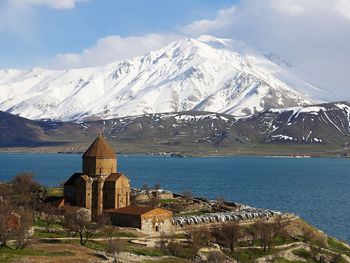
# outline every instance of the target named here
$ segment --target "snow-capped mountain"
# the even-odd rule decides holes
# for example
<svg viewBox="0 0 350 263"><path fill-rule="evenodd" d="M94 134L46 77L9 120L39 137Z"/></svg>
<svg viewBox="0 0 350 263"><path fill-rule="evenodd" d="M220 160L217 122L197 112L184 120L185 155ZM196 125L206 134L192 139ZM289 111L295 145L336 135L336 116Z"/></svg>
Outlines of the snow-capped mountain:
<svg viewBox="0 0 350 263"><path fill-rule="evenodd" d="M151 52L144 56L116 62L103 67L62 70L47 70L36 68L29 70L0 70L0 110L31 119L75 120L94 119L107 119L151 113L191 111L206 111L223 113L239 116L247 116L271 108L279 108L312 104L316 102L319 97L320 90L293 74L288 69L273 63L270 59L252 52L247 48L243 48L232 40L219 39L209 36L203 36L196 39L185 39L171 43L160 50Z"/></svg>

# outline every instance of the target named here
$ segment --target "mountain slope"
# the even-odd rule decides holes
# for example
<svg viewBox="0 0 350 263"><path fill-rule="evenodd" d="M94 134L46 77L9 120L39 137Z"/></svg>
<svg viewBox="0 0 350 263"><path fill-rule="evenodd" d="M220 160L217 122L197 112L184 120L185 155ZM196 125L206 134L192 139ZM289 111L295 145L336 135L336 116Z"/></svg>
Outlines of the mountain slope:
<svg viewBox="0 0 350 263"><path fill-rule="evenodd" d="M218 150L226 148L228 153L239 148L264 147L264 145L281 145L287 149L292 145L298 145L321 146L325 149L348 147L350 140L350 102L338 102L318 105L280 109L271 109L246 118L237 119L231 115L206 112L187 112L150 114L106 120L73 122L37 121L29 120L6 113L0 113L0 147L30 146L70 144L71 143L80 145L91 141L97 133L102 131L109 141L119 144L126 144L124 150L140 152L144 152L143 147L147 146L148 151L174 151L174 149L192 149L200 151L198 147L204 152L213 149ZM267 147L265 152L270 152Z"/></svg>
<svg viewBox="0 0 350 263"><path fill-rule="evenodd" d="M63 71L45 70L36 68L29 70L0 70L0 110L19 115L30 119L77 120L107 119L151 113L190 111L188 110L217 112L241 116L247 116L271 108L278 108L310 104L315 101L306 95L316 88L262 56L246 52L236 51L232 41L218 39L208 36L203 36L197 39L185 39L172 43L157 51L151 52L142 57L112 63L104 67L74 69Z"/></svg>
<svg viewBox="0 0 350 263"><path fill-rule="evenodd" d="M271 109L245 119L243 119L236 123L239 126L250 128L259 133L262 137L261 143L298 144L340 144L350 140L350 102L336 102L332 103L300 107L296 107L281 109Z"/></svg>

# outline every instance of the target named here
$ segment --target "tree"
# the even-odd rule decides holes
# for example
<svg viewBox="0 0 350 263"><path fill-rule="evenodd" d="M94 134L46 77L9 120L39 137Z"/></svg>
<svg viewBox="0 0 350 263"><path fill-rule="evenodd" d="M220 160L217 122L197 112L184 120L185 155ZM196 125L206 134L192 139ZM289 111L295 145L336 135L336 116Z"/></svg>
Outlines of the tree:
<svg viewBox="0 0 350 263"><path fill-rule="evenodd" d="M114 240L110 240L108 247L108 252L112 254L113 258L113 263L117 263L119 262L118 257L119 252L120 254L121 248L121 243L119 239L112 239Z"/></svg>
<svg viewBox="0 0 350 263"><path fill-rule="evenodd" d="M219 210L223 210L223 207L225 203L225 201L224 197L220 196L216 199L217 203L217 206Z"/></svg>
<svg viewBox="0 0 350 263"><path fill-rule="evenodd" d="M249 238L250 236L250 249L254 249L253 248L255 241L257 241L258 237L257 233L255 229L254 224L253 226L245 228L244 232Z"/></svg>
<svg viewBox="0 0 350 263"><path fill-rule="evenodd" d="M237 223L228 223L223 225L222 230L224 234L224 237L229 245L231 252L233 252L236 245L236 244L242 236L242 234L239 227Z"/></svg>
<svg viewBox="0 0 350 263"><path fill-rule="evenodd" d="M287 229L291 222L289 219L285 219L280 215L276 217L276 218L274 221L274 239L278 237L278 236L281 238L283 243L285 243L288 237L290 237L290 235Z"/></svg>
<svg viewBox="0 0 350 263"><path fill-rule="evenodd" d="M50 226L55 222L58 216L60 216L60 210L48 203L43 203L38 206L38 209L41 213L41 218L45 223L45 227L46 231L48 231L50 230Z"/></svg>
<svg viewBox="0 0 350 263"><path fill-rule="evenodd" d="M29 231L33 223L33 215L32 211L28 208L21 208L19 211L20 219L20 223L18 228L14 230L14 235L16 243L16 249L23 249L27 244L29 240L30 234L29 236Z"/></svg>
<svg viewBox="0 0 350 263"><path fill-rule="evenodd" d="M6 246L6 243L9 238L11 234L13 229L9 226L9 219L11 215L12 209L12 208L9 202L4 200L0 201L0 247Z"/></svg>
<svg viewBox="0 0 350 263"><path fill-rule="evenodd" d="M253 224L253 228L260 239L263 249L264 252L271 248L272 242L274 238L274 228L273 224L269 223L259 220Z"/></svg>
<svg viewBox="0 0 350 263"><path fill-rule="evenodd" d="M193 195L191 191L187 190L186 190L182 192L182 195L185 200L187 205L192 201L193 197Z"/></svg>
<svg viewBox="0 0 350 263"><path fill-rule="evenodd" d="M208 240L209 238L209 232L204 228L198 228L190 227L192 228L188 228L185 232L189 246L191 255L192 260L193 259L196 257L201 245L203 241L204 240Z"/></svg>
<svg viewBox="0 0 350 263"><path fill-rule="evenodd" d="M25 172L17 174L11 181L12 187L13 192L16 194L25 194L23 195L29 194L36 191L40 189L40 184L36 181L34 179L34 174L26 172Z"/></svg>
<svg viewBox="0 0 350 263"><path fill-rule="evenodd" d="M213 229L212 231L212 235L221 248L225 246L226 246L233 252L235 248L237 243L242 236L242 233L237 223L231 222L230 223L226 223L220 226Z"/></svg>
<svg viewBox="0 0 350 263"><path fill-rule="evenodd" d="M66 230L70 233L72 233L78 235L80 239L80 244L84 246L89 239L93 236L97 230L99 226L97 223L95 223L91 222L90 217L88 211L82 210L74 211L74 209L68 208L64 216L64 224L63 224Z"/></svg>
<svg viewBox="0 0 350 263"><path fill-rule="evenodd" d="M314 238L315 234L313 228L308 225L304 225L306 226L303 226L301 230L302 232L302 237L304 242L307 243L308 243Z"/></svg>
<svg viewBox="0 0 350 263"><path fill-rule="evenodd" d="M24 172L15 176L11 181L13 194L17 197L15 200L18 206L31 206L35 211L40 200L44 197L44 189L38 182L34 180L34 176L32 173Z"/></svg>
<svg viewBox="0 0 350 263"><path fill-rule="evenodd" d="M322 251L322 247L325 247L326 245L326 240L324 236L320 234L316 234L315 231L312 238L312 244L310 244L310 250L314 260L317 260L317 255L321 253Z"/></svg>
<svg viewBox="0 0 350 263"><path fill-rule="evenodd" d="M165 254L167 255L176 256L176 253L178 249L178 244L175 242L174 237L175 233L173 232L167 235L161 232L159 246L161 251Z"/></svg>
<svg viewBox="0 0 350 263"><path fill-rule="evenodd" d="M157 207L159 204L159 194L158 190L160 189L160 185L158 184L155 185L153 190L146 184L144 185L143 185L142 189L145 193L147 195L150 206L155 207Z"/></svg>

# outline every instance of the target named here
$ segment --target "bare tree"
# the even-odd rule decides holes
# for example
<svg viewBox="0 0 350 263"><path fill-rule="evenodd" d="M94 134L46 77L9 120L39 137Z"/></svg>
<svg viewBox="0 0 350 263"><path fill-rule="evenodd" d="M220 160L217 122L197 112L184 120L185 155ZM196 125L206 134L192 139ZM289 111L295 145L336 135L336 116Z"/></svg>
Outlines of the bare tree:
<svg viewBox="0 0 350 263"><path fill-rule="evenodd" d="M9 220L11 215L12 209L12 208L9 202L4 200L2 202L0 199L0 247L6 246L6 243L10 236L13 230L9 224Z"/></svg>
<svg viewBox="0 0 350 263"><path fill-rule="evenodd" d="M60 210L48 203L41 203L40 205L39 203L38 209L41 213L41 218L45 223L45 227L46 231L49 231L51 226L56 220L60 215Z"/></svg>
<svg viewBox="0 0 350 263"><path fill-rule="evenodd" d="M239 227L237 223L228 223L223 225L222 230L224 234L224 236L226 240L229 245L230 250L233 252L235 248L236 244L242 236L242 232L241 232Z"/></svg>
<svg viewBox="0 0 350 263"><path fill-rule="evenodd" d="M254 222L253 228L256 232L260 239L263 249L264 252L271 248L272 243L274 239L274 226L270 223L268 223L260 220L255 223Z"/></svg>
<svg viewBox="0 0 350 263"><path fill-rule="evenodd" d="M317 260L317 255L321 253L322 251L322 247L325 247L326 245L326 241L325 237L320 234L318 234L314 233L312 237L312 244L310 244L310 250L314 260Z"/></svg>
<svg viewBox="0 0 350 263"><path fill-rule="evenodd" d="M24 172L15 176L11 181L12 187L12 191L16 196L15 202L19 206L31 206L35 211L40 201L44 196L44 189L38 182L34 180L34 176L32 173Z"/></svg>
<svg viewBox="0 0 350 263"><path fill-rule="evenodd" d="M72 209L67 209L67 210L64 216L64 226L66 230L70 233L72 233L78 235L80 239L80 243L81 245L85 245L88 240L94 235L97 230L99 226L97 223L94 223L89 220L88 217L87 211L77 211L77 212Z"/></svg>
<svg viewBox="0 0 350 263"><path fill-rule="evenodd" d="M304 225L306 226L303 226L301 230L302 232L303 241L306 243L308 243L313 239L315 235L314 230L308 225Z"/></svg>
<svg viewBox="0 0 350 263"><path fill-rule="evenodd" d="M214 228L212 232L212 236L213 236L220 247L226 246L233 252L235 248L237 243L242 236L242 233L237 223L233 222L229 222L231 223L226 223L218 227Z"/></svg>
<svg viewBox="0 0 350 263"><path fill-rule="evenodd" d="M193 195L191 191L187 190L186 190L182 192L182 195L185 200L187 205L192 201L193 197Z"/></svg>
<svg viewBox="0 0 350 263"><path fill-rule="evenodd" d="M19 212L20 218L20 223L18 228L14 231L14 235L16 243L16 248L19 249L23 249L27 244L29 240L30 234L29 236L29 231L33 223L33 214L31 210L27 208L21 208Z"/></svg>
<svg viewBox="0 0 350 263"><path fill-rule="evenodd" d="M285 231L288 225L290 225L291 221L287 219L285 219L280 215L278 216L277 216L274 222L274 238L278 237L276 236L281 236L283 243L285 242L287 232Z"/></svg>
<svg viewBox="0 0 350 263"><path fill-rule="evenodd" d="M118 256L121 250L121 243L119 239L113 239L109 244L108 249L110 254L111 253L113 257L113 263L119 263Z"/></svg>
<svg viewBox="0 0 350 263"><path fill-rule="evenodd" d="M219 210L223 210L223 207L225 203L225 201L224 197L220 196L216 199L217 203L217 206Z"/></svg>
<svg viewBox="0 0 350 263"><path fill-rule="evenodd" d="M209 232L204 228L198 228L190 227L192 228L188 228L185 232L189 246L191 255L192 260L193 259L196 257L201 245L203 242L203 240L208 240L209 238Z"/></svg>
<svg viewBox="0 0 350 263"><path fill-rule="evenodd" d="M142 190L144 191L148 198L149 204L153 207L157 207L159 204L159 199L160 199L158 190L160 189L160 185L158 184L155 185L153 191L146 183L144 186L143 184Z"/></svg>
<svg viewBox="0 0 350 263"><path fill-rule="evenodd" d="M26 172L24 172L19 174L18 174L11 180L13 192L17 194L29 194L35 191L39 188L40 188L40 184L34 180L34 174Z"/></svg>
<svg viewBox="0 0 350 263"><path fill-rule="evenodd" d="M250 249L253 249L254 244L258 239L258 235L255 229L254 224L253 226L245 228L244 233L245 235L249 237L250 243Z"/></svg>
<svg viewBox="0 0 350 263"><path fill-rule="evenodd" d="M331 263L338 263L342 262L342 256L339 254L334 254L331 259Z"/></svg>

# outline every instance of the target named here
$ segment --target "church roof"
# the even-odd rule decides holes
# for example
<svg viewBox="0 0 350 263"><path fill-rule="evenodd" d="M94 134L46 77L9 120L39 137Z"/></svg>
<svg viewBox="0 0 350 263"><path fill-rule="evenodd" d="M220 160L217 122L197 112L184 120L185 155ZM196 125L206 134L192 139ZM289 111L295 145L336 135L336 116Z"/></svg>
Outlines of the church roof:
<svg viewBox="0 0 350 263"><path fill-rule="evenodd" d="M123 174L121 173L111 173L106 179L105 181L115 181L119 179L119 178L123 176Z"/></svg>
<svg viewBox="0 0 350 263"><path fill-rule="evenodd" d="M76 179L82 176L84 174L80 173L75 173L63 184L66 186L71 185L69 186L74 186L75 184Z"/></svg>
<svg viewBox="0 0 350 263"><path fill-rule="evenodd" d="M109 209L105 210L105 212L112 213L120 214L135 215L142 215L151 211L155 209L156 208L151 207L133 206L128 206L126 207L125 207L117 209Z"/></svg>
<svg viewBox="0 0 350 263"><path fill-rule="evenodd" d="M99 134L92 144L90 146L83 155L83 157L88 157L107 158L116 158L116 155L113 149L112 148L103 137L102 134Z"/></svg>

